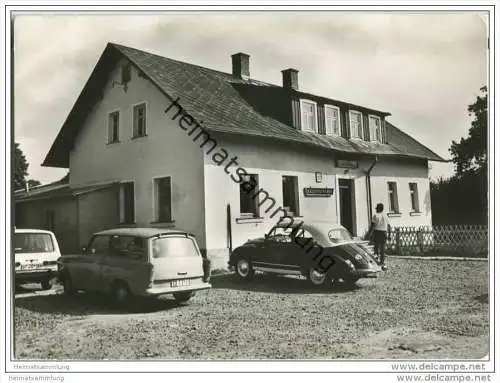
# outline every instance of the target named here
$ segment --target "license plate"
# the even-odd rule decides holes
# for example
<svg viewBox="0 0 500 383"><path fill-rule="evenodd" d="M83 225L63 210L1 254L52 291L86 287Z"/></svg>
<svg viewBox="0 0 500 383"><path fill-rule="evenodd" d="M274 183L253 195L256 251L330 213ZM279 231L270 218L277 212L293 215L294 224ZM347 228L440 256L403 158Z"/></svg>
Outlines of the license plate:
<svg viewBox="0 0 500 383"><path fill-rule="evenodd" d="M175 280L170 282L170 286L173 287L182 287L191 285L191 280L189 279L183 279L181 280Z"/></svg>
<svg viewBox="0 0 500 383"><path fill-rule="evenodd" d="M31 270L35 269L40 268L44 265L36 263L35 263L32 263L28 264L24 264L20 266L20 270Z"/></svg>

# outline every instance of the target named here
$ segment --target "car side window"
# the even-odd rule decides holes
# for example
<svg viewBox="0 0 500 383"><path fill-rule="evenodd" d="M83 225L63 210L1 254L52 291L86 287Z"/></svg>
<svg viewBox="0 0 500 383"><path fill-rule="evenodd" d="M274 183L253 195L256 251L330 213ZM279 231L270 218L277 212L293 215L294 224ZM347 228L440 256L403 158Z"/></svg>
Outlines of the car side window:
<svg viewBox="0 0 500 383"><path fill-rule="evenodd" d="M127 258L134 259L144 259L147 253L146 248L146 239L141 237L127 236L122 236L116 235L111 237L110 246L110 255Z"/></svg>
<svg viewBox="0 0 500 383"><path fill-rule="evenodd" d="M89 246L86 254L89 255L102 255L108 252L109 250L109 244L110 240L109 236L105 236L102 235L98 236L94 236Z"/></svg>

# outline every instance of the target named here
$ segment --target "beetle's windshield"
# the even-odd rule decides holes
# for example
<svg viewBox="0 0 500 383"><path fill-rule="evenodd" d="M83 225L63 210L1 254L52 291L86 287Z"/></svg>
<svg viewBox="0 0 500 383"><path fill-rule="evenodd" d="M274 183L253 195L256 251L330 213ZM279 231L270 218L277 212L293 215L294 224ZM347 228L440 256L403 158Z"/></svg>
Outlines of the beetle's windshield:
<svg viewBox="0 0 500 383"><path fill-rule="evenodd" d="M349 232L344 228L335 228L337 229L333 229L328 232L328 236L331 241L335 243L343 242L344 241L348 241L352 240L352 238Z"/></svg>

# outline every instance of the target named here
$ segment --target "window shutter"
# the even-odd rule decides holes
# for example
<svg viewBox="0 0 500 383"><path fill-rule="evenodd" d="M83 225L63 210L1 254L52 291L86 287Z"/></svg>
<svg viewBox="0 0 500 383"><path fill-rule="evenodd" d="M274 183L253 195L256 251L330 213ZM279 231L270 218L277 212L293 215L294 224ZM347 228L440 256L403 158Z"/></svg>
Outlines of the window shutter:
<svg viewBox="0 0 500 383"><path fill-rule="evenodd" d="M364 135L363 139L366 141L370 141L369 121L368 117L366 114L362 114L363 128L363 135Z"/></svg>
<svg viewBox="0 0 500 383"><path fill-rule="evenodd" d="M387 138L387 134L386 123L385 119L386 118L382 119L381 123L382 141L382 142L386 144L388 143Z"/></svg>
<svg viewBox="0 0 500 383"><path fill-rule="evenodd" d="M318 117L317 115L318 127L318 133L321 134L325 135L326 133L326 111L324 105L318 105L317 107L317 111Z"/></svg>
<svg viewBox="0 0 500 383"><path fill-rule="evenodd" d="M340 123L341 132L341 136L344 138L349 138L349 128L348 111L347 113L345 109L340 109L340 117L341 125Z"/></svg>
<svg viewBox="0 0 500 383"><path fill-rule="evenodd" d="M351 139L351 133L350 118L350 114L348 110L347 110L345 114L345 122L346 120L345 127L345 138L349 139L350 137Z"/></svg>

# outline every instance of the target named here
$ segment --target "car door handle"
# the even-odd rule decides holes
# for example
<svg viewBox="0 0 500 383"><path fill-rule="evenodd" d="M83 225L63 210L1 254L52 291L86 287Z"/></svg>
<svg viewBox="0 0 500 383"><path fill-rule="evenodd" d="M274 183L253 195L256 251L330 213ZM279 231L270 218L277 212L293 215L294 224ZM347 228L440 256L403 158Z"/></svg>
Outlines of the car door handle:
<svg viewBox="0 0 500 383"><path fill-rule="evenodd" d="M187 275L187 272L182 272L184 273L177 272L177 275Z"/></svg>

